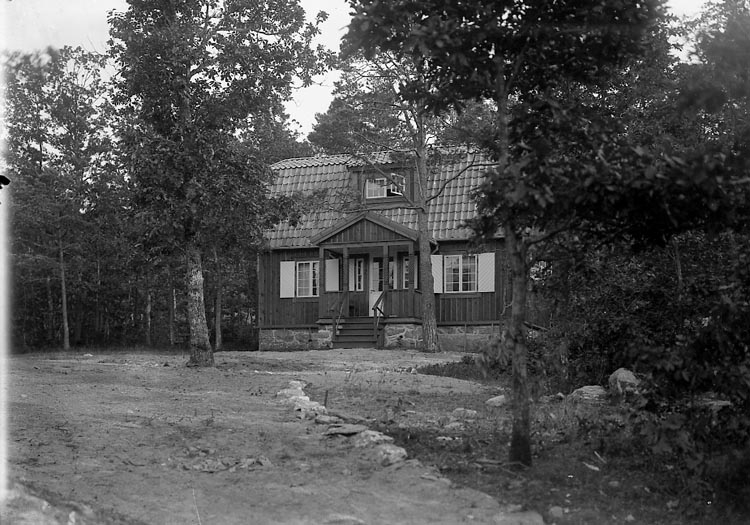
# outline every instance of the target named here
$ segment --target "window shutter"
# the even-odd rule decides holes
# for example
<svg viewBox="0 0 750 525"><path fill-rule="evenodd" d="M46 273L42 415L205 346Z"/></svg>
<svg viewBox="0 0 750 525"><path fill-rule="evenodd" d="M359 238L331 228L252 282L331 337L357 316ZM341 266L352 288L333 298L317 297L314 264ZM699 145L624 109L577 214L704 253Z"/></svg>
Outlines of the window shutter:
<svg viewBox="0 0 750 525"><path fill-rule="evenodd" d="M295 261L280 261L280 298L293 298L295 295Z"/></svg>
<svg viewBox="0 0 750 525"><path fill-rule="evenodd" d="M477 290L480 292L495 292L495 255L492 251L488 253L482 253L478 254L478 277Z"/></svg>
<svg viewBox="0 0 750 525"><path fill-rule="evenodd" d="M325 259L325 281L326 291L334 292L339 291L339 259Z"/></svg>
<svg viewBox="0 0 750 525"><path fill-rule="evenodd" d="M356 290L355 285L356 287L355 276L355 264L356 260L354 259L349 259L349 291L354 291Z"/></svg>
<svg viewBox="0 0 750 525"><path fill-rule="evenodd" d="M434 283L434 293L443 293L443 255L431 255L432 272Z"/></svg>

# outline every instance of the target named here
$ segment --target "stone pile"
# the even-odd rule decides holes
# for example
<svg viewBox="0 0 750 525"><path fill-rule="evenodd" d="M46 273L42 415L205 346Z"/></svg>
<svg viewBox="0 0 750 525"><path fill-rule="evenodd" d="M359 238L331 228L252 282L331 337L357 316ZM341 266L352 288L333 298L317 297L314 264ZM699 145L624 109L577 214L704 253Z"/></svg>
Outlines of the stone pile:
<svg viewBox="0 0 750 525"><path fill-rule="evenodd" d="M407 456L406 450L393 444L393 438L377 431L371 430L364 424L345 422L343 417L333 414L329 414L326 407L317 402L311 400L304 392L305 383L301 381L290 381L289 387L278 392L276 397L284 404L292 406L295 412L299 412L298 416L302 419L313 419L318 425L326 425L327 429L323 432L323 436L334 437L339 436L350 440L354 447L371 451L376 462L383 466L388 466L404 461Z"/></svg>

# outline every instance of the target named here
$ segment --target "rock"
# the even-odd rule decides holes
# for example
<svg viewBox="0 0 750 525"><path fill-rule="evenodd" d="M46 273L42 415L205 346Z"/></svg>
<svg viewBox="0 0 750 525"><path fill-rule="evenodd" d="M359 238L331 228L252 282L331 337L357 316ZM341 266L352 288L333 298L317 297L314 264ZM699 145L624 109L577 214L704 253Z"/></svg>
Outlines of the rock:
<svg viewBox="0 0 750 525"><path fill-rule="evenodd" d="M598 403L603 402L606 397L607 392L604 388L598 385L589 385L578 388L569 394L568 399L574 401Z"/></svg>
<svg viewBox="0 0 750 525"><path fill-rule="evenodd" d="M562 507L558 506L553 506L549 509L548 513L550 517L551 518L556 520L564 517L564 510Z"/></svg>
<svg viewBox="0 0 750 525"><path fill-rule="evenodd" d="M543 403L551 403L564 401L565 397L564 393L559 392L553 395L546 395L539 397L539 401Z"/></svg>
<svg viewBox="0 0 750 525"><path fill-rule="evenodd" d="M372 430L365 430L353 436L352 441L353 445L358 448L368 447L385 443L393 443L393 438L380 432Z"/></svg>
<svg viewBox="0 0 750 525"><path fill-rule="evenodd" d="M496 525L546 525L541 515L535 511L526 511L520 512L504 513L496 515L493 520Z"/></svg>
<svg viewBox="0 0 750 525"><path fill-rule="evenodd" d="M620 482L616 480L611 480L613 481L609 481L608 484L611 488L616 489L620 487L621 486Z"/></svg>
<svg viewBox="0 0 750 525"><path fill-rule="evenodd" d="M323 425L331 425L340 423L341 419L336 416L327 415L322 413L315 418L315 423Z"/></svg>
<svg viewBox="0 0 750 525"><path fill-rule="evenodd" d="M715 414L719 412L723 408L732 406L732 403L730 401L726 400L715 399L706 397L697 400L696 404L703 407L707 408Z"/></svg>
<svg viewBox="0 0 750 525"><path fill-rule="evenodd" d="M626 523L627 522L632 522L636 520L632 514L628 514L625 518Z"/></svg>
<svg viewBox="0 0 750 525"><path fill-rule="evenodd" d="M461 432L465 430L463 423L456 421L455 421L448 423L444 428L445 430L452 431Z"/></svg>
<svg viewBox="0 0 750 525"><path fill-rule="evenodd" d="M367 426L356 424L339 424L337 425L331 425L324 433L324 435L339 435L350 436L367 430Z"/></svg>
<svg viewBox="0 0 750 525"><path fill-rule="evenodd" d="M477 418L478 414L476 410L467 409L463 408L457 408L451 412L451 416L452 420L456 421L465 420L473 420Z"/></svg>
<svg viewBox="0 0 750 525"><path fill-rule="evenodd" d="M389 443L385 443L376 446L376 456L379 463L383 466L389 466L403 461L407 458L407 453L405 449Z"/></svg>
<svg viewBox="0 0 750 525"><path fill-rule="evenodd" d="M294 410L303 412L304 414L311 413L313 414L312 418L319 414L325 414L327 411L325 407L319 403L311 400L305 396L304 398L299 397L295 398L294 405Z"/></svg>
<svg viewBox="0 0 750 525"><path fill-rule="evenodd" d="M288 388L277 392L276 397L283 398L286 400L290 400L296 398L308 398L301 389L296 389Z"/></svg>
<svg viewBox="0 0 750 525"><path fill-rule="evenodd" d="M365 525L366 522L354 516L345 515L339 514L332 514L326 518L323 522L326 525Z"/></svg>
<svg viewBox="0 0 750 525"><path fill-rule="evenodd" d="M484 403L487 405L493 407L501 407L507 404L507 399L505 395L499 395L489 399Z"/></svg>
<svg viewBox="0 0 750 525"><path fill-rule="evenodd" d="M639 381L634 374L630 370L623 368L619 368L610 375L608 382L611 393L617 397L621 397L627 394L637 392L638 389Z"/></svg>

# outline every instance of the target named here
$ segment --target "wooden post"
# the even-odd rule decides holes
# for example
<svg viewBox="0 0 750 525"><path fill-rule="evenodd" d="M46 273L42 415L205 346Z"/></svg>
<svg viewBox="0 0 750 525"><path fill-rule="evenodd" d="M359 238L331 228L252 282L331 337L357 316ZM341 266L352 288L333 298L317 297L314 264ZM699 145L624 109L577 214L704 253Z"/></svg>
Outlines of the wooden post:
<svg viewBox="0 0 750 525"><path fill-rule="evenodd" d="M416 271L417 265L415 259L415 248L414 243L410 243L409 248L409 298L410 310L409 315L415 317L416 317L416 290L417 280Z"/></svg>
<svg viewBox="0 0 750 525"><path fill-rule="evenodd" d="M349 263L350 265L349 251L348 247L343 247L342 274L342 281L343 305L342 307L343 317L349 317L349 292L350 288L349 277Z"/></svg>
<svg viewBox="0 0 750 525"><path fill-rule="evenodd" d="M389 249L388 245L384 245L383 248L383 300L381 303L384 317L388 315L388 310L386 302L388 297L387 295L389 290L390 265L389 262Z"/></svg>
<svg viewBox="0 0 750 525"><path fill-rule="evenodd" d="M325 249L321 246L319 249L319 259L318 282L319 319L329 317L327 309L327 303L325 289L326 291L326 268Z"/></svg>

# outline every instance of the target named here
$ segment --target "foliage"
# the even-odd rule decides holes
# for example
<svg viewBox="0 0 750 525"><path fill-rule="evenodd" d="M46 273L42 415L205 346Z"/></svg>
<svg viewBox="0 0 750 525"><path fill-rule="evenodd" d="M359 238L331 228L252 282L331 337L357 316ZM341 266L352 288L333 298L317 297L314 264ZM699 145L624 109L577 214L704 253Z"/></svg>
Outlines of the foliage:
<svg viewBox="0 0 750 525"><path fill-rule="evenodd" d="M290 97L294 78L309 86L313 76L325 69L330 54L311 44L326 13L319 13L315 24L304 22L304 11L297 2L270 1L260 4L252 0L186 0L178 3L156 0L130 0L126 13L111 12L111 53L119 64L118 92L123 111L132 116L122 131L122 145L134 182L134 205L150 248L171 253L178 250L185 252L191 356L190 363L201 366L214 364L205 314L201 250L215 250L233 246L248 248L259 242L261 229L288 207L288 202L270 202L267 193L271 173L258 149L266 143L257 137L266 130L277 130L283 119L281 104ZM244 142L237 139L244 132Z"/></svg>
<svg viewBox="0 0 750 525"><path fill-rule="evenodd" d="M123 175L115 168L110 138L111 105L106 93L102 72L106 62L104 57L75 48L66 47L33 54L14 53L5 57L5 122L7 133L6 171L15 183L11 188L13 198L12 221L14 341L21 345L66 345L70 320L73 342L108 339L115 328L114 318L124 319L128 314L120 309L116 297L127 294L118 278L129 260L129 247L121 242L126 225L123 209L125 200ZM102 301L105 294L113 300L107 307ZM69 315L62 315L69 306Z"/></svg>
<svg viewBox="0 0 750 525"><path fill-rule="evenodd" d="M563 237L549 255L553 270L544 285L559 304L555 337L569 345L571 375L580 382L602 382L607 373L622 365L637 368L646 379L643 402L634 416L652 452L678 462L692 491L723 491L719 496L727 502L730 475L738 475L737 469L728 469L726 478L720 473L732 460L745 457L750 438L749 399L747 250L748 223L747 137L748 114L745 39L750 18L746 2L714 3L690 28L695 38L695 62L653 69L643 64L640 77L647 81L645 86L635 82L635 89L609 98L615 108L638 107L638 121L621 132L629 140L659 136L647 144L659 167L655 172L644 170L647 176L637 187L631 200L644 221L625 221L649 233L640 237L630 232L608 249L579 243L583 236ZM618 222L620 209L615 205L607 228ZM744 482L731 487L740 494L748 489ZM579 257L565 261L565 254L578 251ZM655 181L648 180L649 172L658 174ZM677 108L664 97L679 101Z"/></svg>
<svg viewBox="0 0 750 525"><path fill-rule="evenodd" d="M415 59L421 83L404 83L403 92L431 109L462 106L466 100L491 100L496 110L494 140L486 146L498 165L488 172L487 182L479 194L479 220L474 225L490 236L503 227L512 274L513 305L506 343L513 351L514 428L510 455L513 462L531 463L525 322L526 318L526 283L530 266L528 233L542 227L550 234L569 226L579 204L588 205L592 220L599 221L604 202L614 200L614 193L599 199L588 183L584 192L566 193L566 179L585 181L610 159L595 161L599 147L609 147L610 135L588 114L579 117L575 105L560 95L569 83L601 85L632 58L650 50L647 37L659 24L661 12L659 1L634 3L618 2L447 2L443 0L386 3L373 0L352 1L355 11L348 37L351 44L363 46L368 54L389 50ZM565 133L581 130L586 141L579 145L574 138L556 155L550 155L549 124L555 126L555 140L566 137ZM512 107L517 101L537 128L524 130L522 136L513 137ZM618 161L633 161L626 149L615 143L610 154ZM633 171L643 168L644 161L638 161ZM632 218L623 200L623 214ZM536 213L545 217L537 224ZM549 158L549 170L543 169Z"/></svg>
<svg viewBox="0 0 750 525"><path fill-rule="evenodd" d="M398 78L407 78L413 75L408 63L399 61L387 54L375 56L368 62L359 53L340 61L341 79L336 82L333 93L334 97L326 113L316 115L316 125L307 138L313 146L329 154L349 153L353 154L406 149L410 147L410 133L405 130L404 111L409 108L399 101Z"/></svg>

